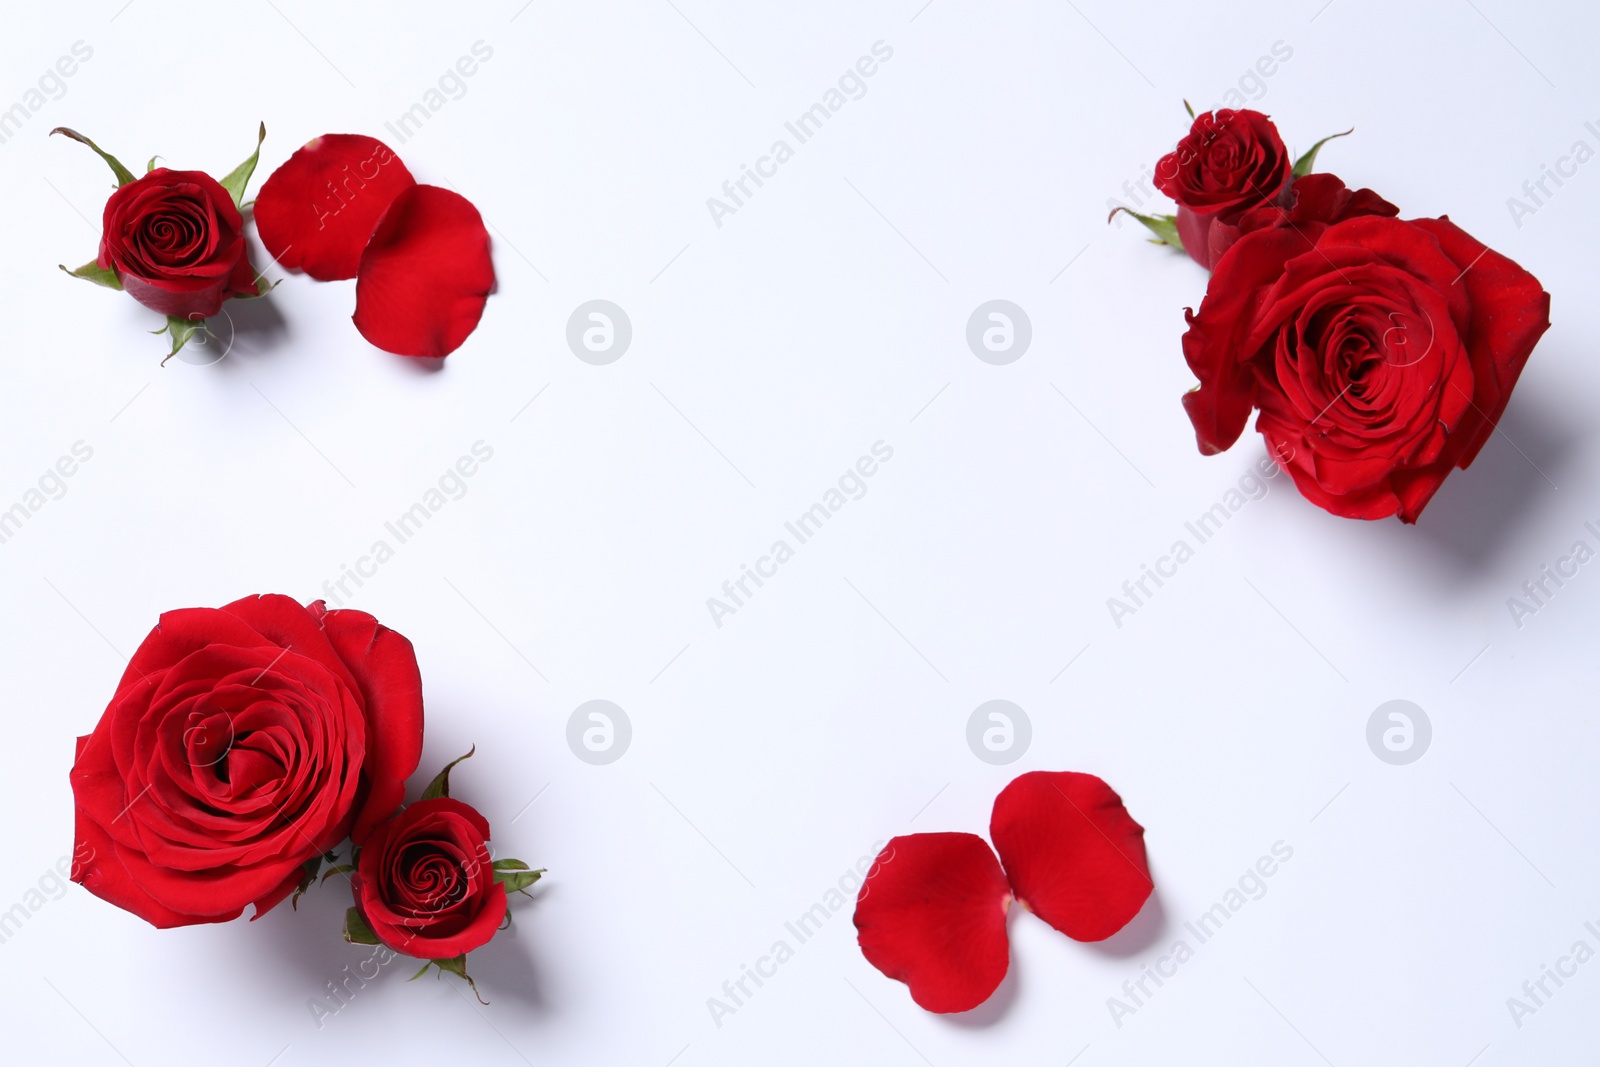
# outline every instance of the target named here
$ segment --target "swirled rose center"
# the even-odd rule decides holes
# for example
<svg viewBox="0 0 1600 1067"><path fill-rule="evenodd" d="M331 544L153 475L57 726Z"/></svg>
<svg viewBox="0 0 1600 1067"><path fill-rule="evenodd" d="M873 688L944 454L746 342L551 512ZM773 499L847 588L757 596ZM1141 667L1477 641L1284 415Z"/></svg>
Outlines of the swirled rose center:
<svg viewBox="0 0 1600 1067"><path fill-rule="evenodd" d="M397 865L400 872L400 886L404 891L410 907L419 913L443 911L460 902L467 893L469 880L459 861L436 842L426 841L410 843L401 850Z"/></svg>

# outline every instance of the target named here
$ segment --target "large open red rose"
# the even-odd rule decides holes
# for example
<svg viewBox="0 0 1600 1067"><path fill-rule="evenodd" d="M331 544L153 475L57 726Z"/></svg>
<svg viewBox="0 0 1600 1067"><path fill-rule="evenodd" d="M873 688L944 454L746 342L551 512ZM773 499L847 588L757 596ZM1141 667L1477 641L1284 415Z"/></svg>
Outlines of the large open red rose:
<svg viewBox="0 0 1600 1067"><path fill-rule="evenodd" d="M165 613L135 653L94 733L80 739L70 778L76 802L76 854L89 857L75 866L71 877L97 895L161 927L230 920L253 902L259 917L299 885L304 865L349 836L358 842L397 809L420 756L423 720L420 676L410 642L359 610L327 611L319 600L308 608L283 595L244 598L220 609L186 609Z"/></svg>
<svg viewBox="0 0 1600 1067"><path fill-rule="evenodd" d="M1413 523L1451 469L1467 467L1493 432L1532 349L1549 325L1549 296L1531 274L1442 218L1407 221L1369 215L1328 226L1318 223L1262 230L1242 237L1218 263L1199 312L1189 312L1183 352L1200 385L1183 399L1204 454L1230 447L1244 429L1252 408L1261 409L1257 427L1307 499L1340 516L1374 519L1394 515Z"/></svg>

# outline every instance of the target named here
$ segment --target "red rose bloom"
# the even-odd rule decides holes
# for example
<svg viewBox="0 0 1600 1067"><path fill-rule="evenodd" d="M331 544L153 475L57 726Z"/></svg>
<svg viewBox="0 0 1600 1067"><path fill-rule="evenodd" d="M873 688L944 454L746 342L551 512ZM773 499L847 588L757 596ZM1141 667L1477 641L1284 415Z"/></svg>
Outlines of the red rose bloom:
<svg viewBox="0 0 1600 1067"><path fill-rule="evenodd" d="M473 807L445 796L415 802L376 829L362 847L352 883L356 905L377 938L393 950L421 959L438 960L458 958L490 941L507 915L507 889L495 877L487 841L491 832L487 821Z"/></svg>
<svg viewBox="0 0 1600 1067"><path fill-rule="evenodd" d="M1257 425L1305 497L1329 511L1345 517L1380 518L1395 514L1413 523L1448 473L1471 462L1491 434L1532 349L1549 325L1549 296L1531 274L1461 231L1446 218L1412 221L1366 216L1327 226L1316 222L1244 235L1218 263L1198 314L1190 311L1184 354L1201 385L1183 399L1204 454L1229 448L1246 426L1252 406L1261 410Z"/></svg>
<svg viewBox="0 0 1600 1067"><path fill-rule="evenodd" d="M1271 202L1248 209L1233 222L1225 222L1215 215L1202 216L1180 206L1177 219L1179 234L1186 252L1208 270L1214 270L1224 254L1246 233L1277 227L1301 228L1310 223L1327 225L1366 215L1396 216L1399 209L1370 189L1349 190L1341 179L1331 173L1311 173L1294 180L1285 203Z"/></svg>
<svg viewBox="0 0 1600 1067"><path fill-rule="evenodd" d="M105 204L98 267L114 270L125 291L142 304L163 315L195 320L217 315L224 300L237 295L258 295L256 274L248 260L242 218L229 193L214 179L203 172L156 169L116 190Z"/></svg>
<svg viewBox="0 0 1600 1067"><path fill-rule="evenodd" d="M423 713L419 670L410 643L363 612L302 606L286 596L246 597L221 609L187 609L166 613L136 651L94 733L80 739L70 778L77 808L74 879L98 896L162 928L231 920L252 902L258 916L280 902L300 881L303 866L348 836L357 841L396 810L420 755Z"/></svg>
<svg viewBox="0 0 1600 1067"><path fill-rule="evenodd" d="M1157 164L1153 181L1162 192L1179 204L1180 208L1201 216L1217 216L1226 222L1235 222L1239 215L1256 206L1280 201L1286 196L1292 175L1292 160L1272 121L1257 111L1224 109L1196 116L1188 135Z"/></svg>

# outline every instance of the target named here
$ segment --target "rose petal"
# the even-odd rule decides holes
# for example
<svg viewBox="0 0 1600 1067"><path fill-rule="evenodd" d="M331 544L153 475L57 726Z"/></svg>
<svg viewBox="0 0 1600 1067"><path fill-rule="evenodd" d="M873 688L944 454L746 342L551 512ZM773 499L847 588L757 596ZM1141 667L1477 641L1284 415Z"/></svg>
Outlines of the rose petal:
<svg viewBox="0 0 1600 1067"><path fill-rule="evenodd" d="M321 281L356 277L361 255L385 210L398 195L416 184L413 177L394 153L380 141L363 135L327 134L308 142L270 176L259 191L254 210L260 236L268 252L285 268L300 269Z"/></svg>
<svg viewBox="0 0 1600 1067"><path fill-rule="evenodd" d="M1078 941L1100 941L1117 932L1137 914L1153 889L1143 842L1143 828L1129 816L1119 796L1102 780L1092 775L1070 772L1029 772L1015 779L996 798L989 831L1017 900L1053 927Z"/></svg>
<svg viewBox="0 0 1600 1067"><path fill-rule="evenodd" d="M1186 312L1189 328L1181 340L1185 358L1201 384L1183 397L1183 405L1194 426L1200 451L1208 456L1230 448L1244 430L1256 398L1256 379L1249 362L1256 353L1246 348L1245 335L1251 326L1260 288L1277 279L1287 261L1306 250L1306 238L1291 229L1271 229L1242 237L1217 264L1198 312Z"/></svg>
<svg viewBox="0 0 1600 1067"><path fill-rule="evenodd" d="M325 635L354 676L367 705L367 748L365 768L369 790L350 833L353 841L360 845L372 827L393 814L403 800L406 779L417 769L422 749L424 715L420 673L412 645L404 636L379 624L373 616L351 609L327 611L322 600L311 605L310 613L320 620Z"/></svg>
<svg viewBox="0 0 1600 1067"><path fill-rule="evenodd" d="M854 917L860 947L869 962L888 977L906 983L915 1002L928 1011L944 1013L967 1011L979 1005L995 991L1007 972L1009 957L1006 917L1012 894L993 852L980 836L963 833L929 833L894 837L878 856L859 894Z"/></svg>
<svg viewBox="0 0 1600 1067"><path fill-rule="evenodd" d="M460 346L476 327L495 279L487 231L475 206L458 194L438 187L418 185L397 197L384 215L362 255L357 279L355 325L369 343L397 355L442 358Z"/></svg>
<svg viewBox="0 0 1600 1067"><path fill-rule="evenodd" d="M1413 225L1433 235L1445 253L1464 267L1460 276L1471 302L1470 343L1475 380L1474 410L1463 424L1461 452L1456 462L1463 470L1473 461L1504 413L1513 389L1535 345L1549 327L1550 296L1534 276L1512 260L1483 245L1443 216L1438 219L1416 219ZM1412 522L1431 492L1409 502Z"/></svg>

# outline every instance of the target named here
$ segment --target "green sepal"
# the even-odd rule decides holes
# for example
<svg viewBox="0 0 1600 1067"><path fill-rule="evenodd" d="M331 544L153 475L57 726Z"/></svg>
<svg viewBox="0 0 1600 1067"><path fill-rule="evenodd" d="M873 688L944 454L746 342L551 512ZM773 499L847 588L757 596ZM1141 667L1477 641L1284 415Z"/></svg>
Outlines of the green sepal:
<svg viewBox="0 0 1600 1067"><path fill-rule="evenodd" d="M96 261L91 261L75 270L70 270L63 265L58 264L59 268L70 275L93 283L98 285L120 291L124 289L114 269L100 269Z"/></svg>
<svg viewBox="0 0 1600 1067"><path fill-rule="evenodd" d="M1354 133L1352 129L1328 136L1317 142L1306 152L1295 161L1292 170L1292 176L1297 179L1310 173L1320 150L1327 142Z"/></svg>
<svg viewBox="0 0 1600 1067"><path fill-rule="evenodd" d="M1134 218L1146 227L1154 236L1152 243L1168 245L1180 251L1184 250L1176 225L1176 215L1144 215L1123 206L1117 206L1108 216L1108 224L1119 211Z"/></svg>
<svg viewBox="0 0 1600 1067"><path fill-rule="evenodd" d="M449 773L455 766L475 753L475 744L468 753L447 764L441 772L431 781L422 794L420 799L425 800L443 797L449 797Z"/></svg>
<svg viewBox="0 0 1600 1067"><path fill-rule="evenodd" d="M164 364L178 353L186 345L196 332L206 331L205 319L189 319L177 316L167 316L167 326L151 333L158 335L165 333L169 335L171 342L171 349L162 362Z"/></svg>
<svg viewBox="0 0 1600 1067"><path fill-rule="evenodd" d="M256 282L258 291L254 294L246 293L236 293L230 298L240 300L264 297L281 283L281 279L268 284L264 282L264 277L257 277Z"/></svg>
<svg viewBox="0 0 1600 1067"><path fill-rule="evenodd" d="M459 956L447 959L441 959L433 961L442 973L447 972L461 978L466 981L481 1004L486 1004L478 990L474 981L466 971L466 953Z"/></svg>
<svg viewBox="0 0 1600 1067"><path fill-rule="evenodd" d="M265 136L264 122L259 125L257 146L251 156L218 182L230 194L236 207L241 206L246 188L258 163L260 146Z"/></svg>
<svg viewBox="0 0 1600 1067"><path fill-rule="evenodd" d="M344 864L331 867L321 875L320 882L324 882L330 877L336 874L348 874L358 869L352 864Z"/></svg>
<svg viewBox="0 0 1600 1067"><path fill-rule="evenodd" d="M358 908L353 906L347 910L343 935L344 939L347 943L367 945L378 945L380 941Z"/></svg>
<svg viewBox="0 0 1600 1067"><path fill-rule="evenodd" d="M158 155L151 157L147 165L146 174L151 173L156 167L156 161L162 157Z"/></svg>
<svg viewBox="0 0 1600 1067"><path fill-rule="evenodd" d="M117 159L99 148L93 141L81 134L69 128L63 127L58 127L50 131L52 135L59 133L83 144L89 147L95 152L110 166L118 180L118 187L134 182L136 177Z"/></svg>
<svg viewBox="0 0 1600 1067"><path fill-rule="evenodd" d="M299 883L291 899L291 908L297 911L298 901L316 881L318 872L323 861L323 856L319 855L305 862L302 867Z"/></svg>
<svg viewBox="0 0 1600 1067"><path fill-rule="evenodd" d="M494 880L504 886L507 892L522 892L539 880L546 869L529 870L521 861L497 861L494 865L495 871ZM516 867L502 867L502 864L516 864Z"/></svg>
<svg viewBox="0 0 1600 1067"><path fill-rule="evenodd" d="M1192 120L1196 118L1196 113L1189 101L1186 98L1183 102L1184 107L1190 119Z"/></svg>
<svg viewBox="0 0 1600 1067"><path fill-rule="evenodd" d="M421 969L408 979L408 981L414 981L424 976L433 965L433 960L424 963Z"/></svg>

